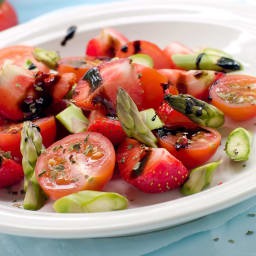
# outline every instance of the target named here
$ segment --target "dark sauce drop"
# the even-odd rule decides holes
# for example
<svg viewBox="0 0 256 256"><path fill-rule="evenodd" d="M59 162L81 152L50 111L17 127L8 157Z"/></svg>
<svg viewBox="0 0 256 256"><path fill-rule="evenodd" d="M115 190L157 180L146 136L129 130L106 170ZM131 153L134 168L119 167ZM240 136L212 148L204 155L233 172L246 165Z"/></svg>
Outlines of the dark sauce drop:
<svg viewBox="0 0 256 256"><path fill-rule="evenodd" d="M102 78L99 71L97 67L94 67L87 71L82 79L88 82L90 86L91 89L90 90L91 93L95 91L102 83Z"/></svg>
<svg viewBox="0 0 256 256"><path fill-rule="evenodd" d="M141 50L141 44L140 40L137 40L133 42L134 50L134 54L136 54L140 52Z"/></svg>
<svg viewBox="0 0 256 256"><path fill-rule="evenodd" d="M200 70L200 63L202 59L205 54L206 53L201 53L197 56L196 61L196 69Z"/></svg>
<svg viewBox="0 0 256 256"><path fill-rule="evenodd" d="M156 120L157 114L155 114L152 118L151 120L154 121Z"/></svg>
<svg viewBox="0 0 256 256"><path fill-rule="evenodd" d="M33 70L37 68L35 64L33 63L31 63L28 68L28 70Z"/></svg>
<svg viewBox="0 0 256 256"><path fill-rule="evenodd" d="M129 46L125 45L121 47L121 51L125 53L128 52L128 47Z"/></svg>
<svg viewBox="0 0 256 256"><path fill-rule="evenodd" d="M71 40L74 36L76 32L77 28L77 26L72 26L68 28L67 31L66 35L65 36L61 42L61 46L65 46L68 40Z"/></svg>
<svg viewBox="0 0 256 256"><path fill-rule="evenodd" d="M241 69L241 67L239 63L234 60L230 58L224 57L222 57L218 60L217 65L220 67L224 69L226 69L236 71Z"/></svg>

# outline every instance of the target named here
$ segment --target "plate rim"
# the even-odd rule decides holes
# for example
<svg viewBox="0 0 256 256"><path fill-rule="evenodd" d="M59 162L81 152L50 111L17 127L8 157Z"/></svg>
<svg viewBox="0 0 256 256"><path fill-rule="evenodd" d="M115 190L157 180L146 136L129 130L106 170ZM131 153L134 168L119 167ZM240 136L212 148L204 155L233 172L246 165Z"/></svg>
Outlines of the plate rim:
<svg viewBox="0 0 256 256"><path fill-rule="evenodd" d="M248 198L256 193L256 184L243 184L247 182L246 177L243 177L242 181L236 180L223 185L219 188L214 187L196 195L190 197L191 204L182 215L178 210L172 217L168 216L167 210L174 209L177 204L181 206L188 203L181 203L182 198L155 205L141 207L124 211L105 213L93 213L86 217L88 226L78 224L84 222L85 214L66 214L31 212L0 205L0 231L5 233L37 237L69 238L102 237L128 235L157 230L186 222L199 217L215 212L233 205ZM153 0L148 1L144 0L132 1L116 2L93 5L83 5L61 9L41 16L31 21L13 28L0 34L0 38L4 38L14 36L24 29L30 28L32 33L39 23L41 24L54 18L63 16L68 11L70 16L74 15L77 11L86 8L86 10L97 13L97 9L111 8L113 10L116 8L125 8L133 2L137 4L147 3L148 7L157 5ZM158 6L172 3L173 8L177 2L179 6L190 1L184 0L164 1L160 0L157 4ZM213 204L204 199L213 193L218 198L218 202ZM193 205L201 199L208 205L197 209L193 209ZM235 194L231 195L225 192L230 190L230 188L237 188L237 183L241 188L243 185L243 190L236 190ZM124 224L116 225L108 221L113 218ZM45 222L55 223L55 227L44 226ZM246 26L253 22L247 17L244 21ZM96 225L88 225L95 220L100 222ZM69 225L69 227L63 227L63 221ZM33 221L33 227L26 224ZM246 173L245 175L251 178L251 174ZM202 4L202 0L195 1ZM138 221L138 214L142 218ZM102 222L102 216L106 220ZM129 222L125 223L128 217ZM157 217L152 217L155 213ZM51 220L47 219L51 215ZM23 217L23 222L19 221ZM223 200L223 192L225 196ZM149 216L149 211L152 216ZM161 209L154 209L159 207ZM41 224L38 224L39 220Z"/></svg>

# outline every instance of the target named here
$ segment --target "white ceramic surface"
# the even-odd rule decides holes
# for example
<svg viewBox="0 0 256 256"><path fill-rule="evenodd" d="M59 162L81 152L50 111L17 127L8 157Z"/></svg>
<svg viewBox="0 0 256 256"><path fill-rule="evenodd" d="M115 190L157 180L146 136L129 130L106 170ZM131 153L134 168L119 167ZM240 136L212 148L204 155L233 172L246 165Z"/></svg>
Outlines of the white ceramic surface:
<svg viewBox="0 0 256 256"><path fill-rule="evenodd" d="M143 39L152 41L163 47L172 41L180 41L193 48L203 46L208 46L222 49L232 54L245 65L245 73L253 74L256 63L256 35L255 22L252 9L242 6L231 11L228 4L222 3L222 10L214 3L209 8L209 2L205 3L198 0L192 4L186 0L175 1L141 1L91 6L81 6L62 10L43 16L28 23L0 33L0 48L7 45L20 44L35 45L59 51L62 56L77 55L83 55L86 42L98 33L100 28L108 26L115 27L132 40ZM176 191L153 195L142 193L118 179L114 179L106 186L105 191L115 191L127 196L130 201L129 209L124 211L89 214L57 214L52 211L50 202L41 210L36 212L26 211L13 206L13 199L22 199L21 195L11 195L4 190L0 191L0 232L29 236L62 238L115 236L133 234L165 228L192 220L232 205L256 194L256 168L254 164L255 144L249 161L244 168L241 163L233 164L226 157L222 146L212 160L222 158L224 163L217 170L211 187L203 192L187 197L183 197ZM221 131L224 140L229 131L236 126L241 125L255 132L256 128L254 124L256 120L237 124L227 121ZM66 47L61 47L60 42L64 35L66 30L70 25L78 25L78 30L74 38L68 42ZM223 185L217 185L222 181Z"/></svg>

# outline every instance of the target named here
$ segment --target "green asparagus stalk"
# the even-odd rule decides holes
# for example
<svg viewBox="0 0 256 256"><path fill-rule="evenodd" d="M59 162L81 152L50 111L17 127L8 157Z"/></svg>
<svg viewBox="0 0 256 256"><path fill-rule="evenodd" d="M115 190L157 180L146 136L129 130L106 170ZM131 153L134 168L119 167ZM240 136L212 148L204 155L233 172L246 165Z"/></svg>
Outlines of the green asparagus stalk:
<svg viewBox="0 0 256 256"><path fill-rule="evenodd" d="M53 51L46 50L41 48L35 48L34 51L34 56L36 59L37 60L44 63L46 65L51 69L56 69L58 64L59 56L57 52Z"/></svg>
<svg viewBox="0 0 256 256"><path fill-rule="evenodd" d="M200 192L201 191L207 187L211 183L214 172L216 168L220 165L222 161L215 161L217 162L212 162L196 168L191 171L189 178L183 185L181 189L181 193L185 195L189 195Z"/></svg>
<svg viewBox="0 0 256 256"><path fill-rule="evenodd" d="M122 210L127 208L127 199L118 193L91 191L82 191L75 193L69 195L61 198L56 201L53 206L56 212L61 213L73 213L96 212L100 212L111 211Z"/></svg>
<svg viewBox="0 0 256 256"><path fill-rule="evenodd" d="M40 209L43 205L47 198L35 177L34 171L37 159L40 155L44 149L42 142L42 138L38 127L31 122L27 121L28 122L24 122L23 127L21 134L21 142L20 149L23 157L22 160L22 164L25 176L24 181L24 189L26 192L24 201L23 205L25 209L32 210L36 210Z"/></svg>
<svg viewBox="0 0 256 256"><path fill-rule="evenodd" d="M224 123L224 115L222 111L212 105L205 102L197 99L190 95L183 94L175 95L171 95L169 94L164 96L167 103L177 111L185 115L195 123L205 126L213 128L217 128L222 126Z"/></svg>
<svg viewBox="0 0 256 256"><path fill-rule="evenodd" d="M224 72L228 72L237 71L242 69L242 64L232 58L224 56L210 54L203 52L198 54L192 55L185 55L177 54L172 56L172 60L175 64L178 67L187 70L211 70Z"/></svg>
<svg viewBox="0 0 256 256"><path fill-rule="evenodd" d="M225 57L230 58L232 59L233 57L229 54L225 52L218 49L212 48L206 47L208 48L205 48L199 51L198 54L203 53L210 54L208 55L213 55L221 57Z"/></svg>
<svg viewBox="0 0 256 256"><path fill-rule="evenodd" d="M151 147L157 147L157 140L153 133L151 131L144 122L136 105L129 95L128 94L123 88L119 88L118 90L117 99L117 115L124 131L126 132L127 136L132 137L144 144Z"/></svg>

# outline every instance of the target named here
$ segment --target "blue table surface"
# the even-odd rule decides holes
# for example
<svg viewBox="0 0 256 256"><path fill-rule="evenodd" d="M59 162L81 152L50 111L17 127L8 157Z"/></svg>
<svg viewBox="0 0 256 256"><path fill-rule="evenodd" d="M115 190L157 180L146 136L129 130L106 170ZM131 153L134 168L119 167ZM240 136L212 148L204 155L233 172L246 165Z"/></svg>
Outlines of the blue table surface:
<svg viewBox="0 0 256 256"><path fill-rule="evenodd" d="M131 256L143 255L152 256L181 256L185 255L194 256L220 256L224 255L241 256L255 256L256 243L255 245L256 229L256 212L256 196L235 206L217 213L209 215L198 220L165 230L141 235L118 238L65 240L43 239L20 237L0 234L0 256L30 256L34 255L39 256L71 256L75 255L106 256L116 256L114 255ZM111 2L111 0L77 0L73 1L63 0L10 0L18 12L20 24L44 13L64 7L82 4L95 4L105 2Z"/></svg>

